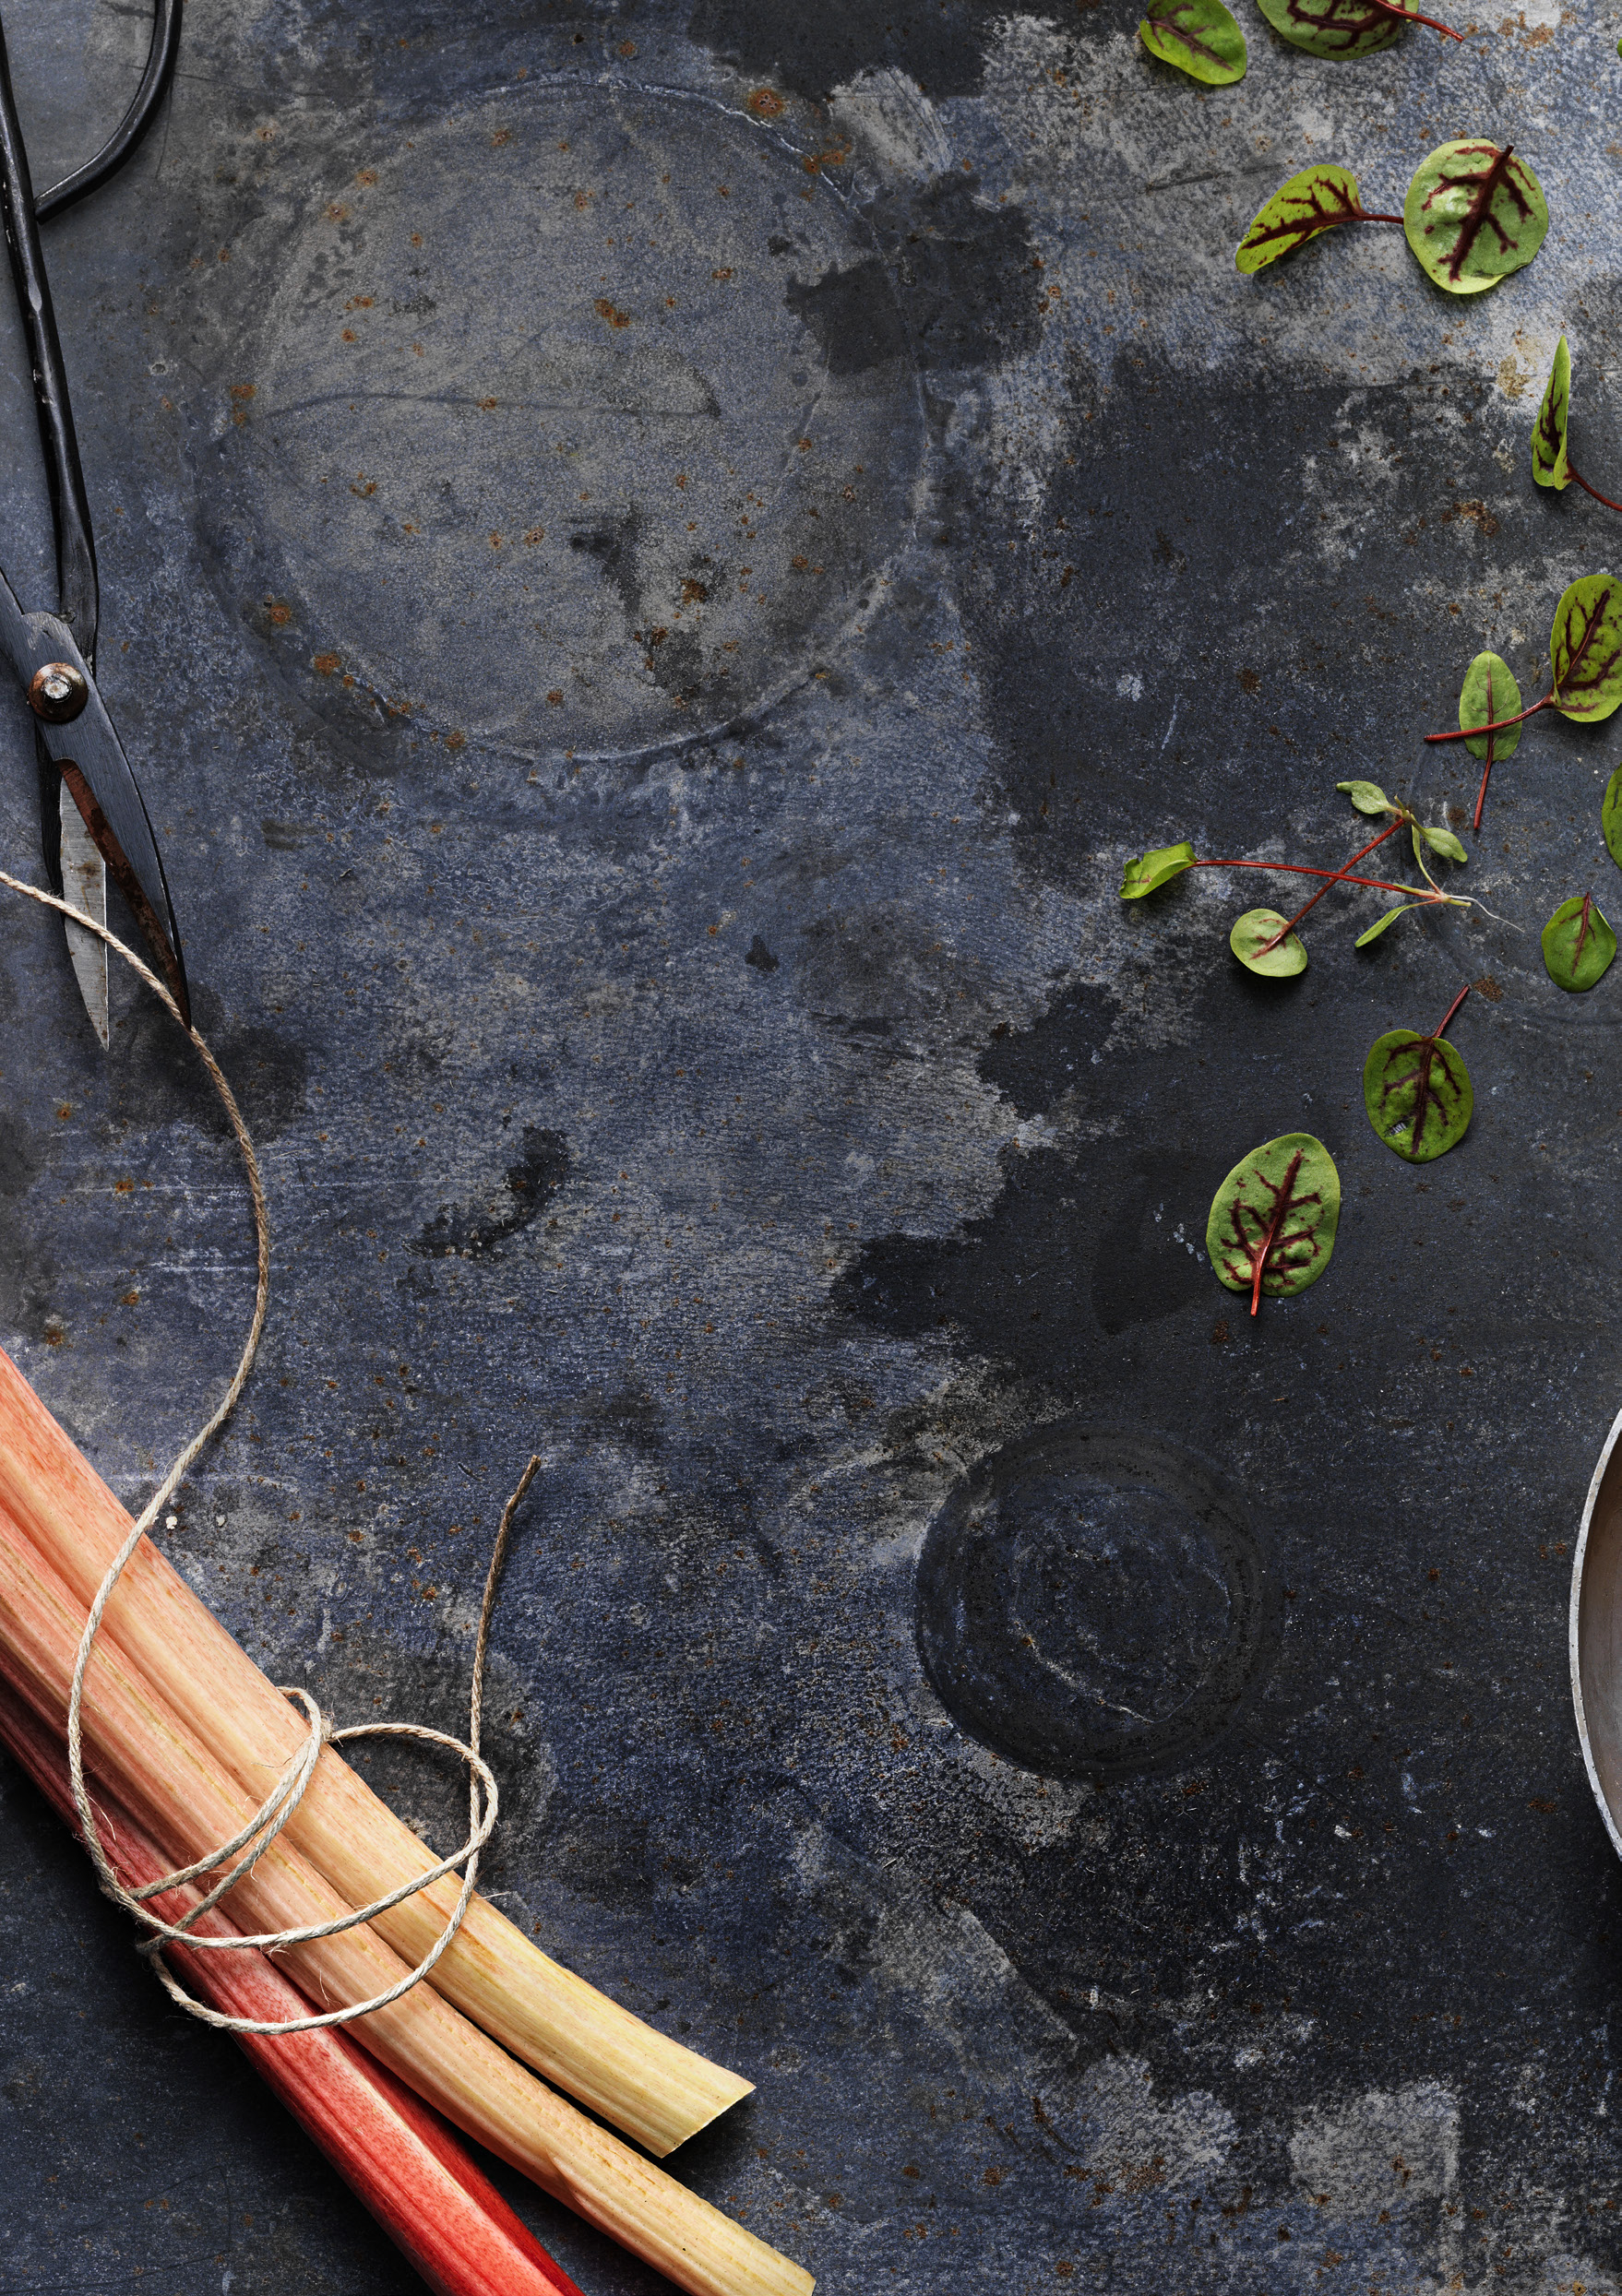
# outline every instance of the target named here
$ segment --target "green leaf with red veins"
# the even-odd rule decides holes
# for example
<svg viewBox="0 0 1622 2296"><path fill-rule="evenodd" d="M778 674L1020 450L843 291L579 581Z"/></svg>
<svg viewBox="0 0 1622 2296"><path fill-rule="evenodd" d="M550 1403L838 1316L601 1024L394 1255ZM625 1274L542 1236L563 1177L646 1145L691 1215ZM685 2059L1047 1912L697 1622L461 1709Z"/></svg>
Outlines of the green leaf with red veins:
<svg viewBox="0 0 1622 2296"><path fill-rule="evenodd" d="M1477 655L1467 671L1460 696L1459 720L1461 728L1495 724L1502 728L1493 734L1478 733L1466 735L1466 747L1476 758L1486 759L1490 744L1495 762L1509 758L1518 745L1522 730L1520 725L1503 726L1502 721L1520 713L1522 702L1517 682L1505 662L1493 652L1485 651Z"/></svg>
<svg viewBox="0 0 1622 2296"><path fill-rule="evenodd" d="M1542 932L1541 942L1545 965L1550 976L1561 989L1577 993L1592 989L1608 969L1616 955L1617 938L1590 893L1563 901Z"/></svg>
<svg viewBox="0 0 1622 2296"><path fill-rule="evenodd" d="M1281 913L1263 908L1247 911L1236 921L1230 934L1230 947L1239 961L1253 972L1267 978L1290 978L1304 972L1307 965L1306 948L1297 934L1287 930L1287 921Z"/></svg>
<svg viewBox="0 0 1622 2296"><path fill-rule="evenodd" d="M1152 0L1151 11L1139 24L1139 38L1146 51L1208 85L1228 85L1244 78L1247 61L1246 44L1240 27L1222 0Z"/></svg>
<svg viewBox="0 0 1622 2296"><path fill-rule="evenodd" d="M1404 201L1404 229L1411 249L1431 280L1449 293L1465 294L1484 291L1533 260L1548 229L1548 209L1536 177L1509 146L1501 149L1484 139L1458 139L1437 148L1415 172Z"/></svg>
<svg viewBox="0 0 1622 2296"><path fill-rule="evenodd" d="M1122 899L1141 898L1193 866L1196 857L1192 844L1185 840L1163 849L1154 849L1126 862L1120 892Z"/></svg>
<svg viewBox="0 0 1622 2296"><path fill-rule="evenodd" d="M1372 0L1258 0L1265 18L1285 40L1307 52L1332 60L1352 60L1378 52L1399 38L1404 27L1401 16Z"/></svg>
<svg viewBox="0 0 1622 2296"><path fill-rule="evenodd" d="M1366 1058L1363 1079L1365 1103L1371 1124L1381 1140L1412 1163L1429 1161L1450 1149L1464 1136L1473 1113L1473 1090L1463 1059L1445 1038L1425 1036L1400 1029L1378 1037Z"/></svg>
<svg viewBox="0 0 1622 2296"><path fill-rule="evenodd" d="M1569 356L1566 336L1561 335L1532 435L1532 458L1534 479L1539 485L1563 491L1570 482L1567 447L1569 393Z"/></svg>
<svg viewBox="0 0 1622 2296"><path fill-rule="evenodd" d="M1340 1175L1326 1147L1313 1136L1294 1132L1264 1143L1235 1165L1215 1194L1208 1221L1206 1243L1213 1272L1228 1290L1250 1295L1252 1315L1257 1312L1260 1294L1286 1298L1305 1290L1325 1271L1332 1251L1341 1205Z"/></svg>
<svg viewBox="0 0 1622 2296"><path fill-rule="evenodd" d="M1397 811L1379 786L1366 780L1354 779L1336 783L1337 790L1349 795L1356 809L1366 815L1378 815Z"/></svg>
<svg viewBox="0 0 1622 2296"><path fill-rule="evenodd" d="M1249 276L1294 250L1320 232L1360 218L1363 213L1357 180L1345 167L1321 162L1292 177L1272 195L1255 218L1235 253L1236 268Z"/></svg>
<svg viewBox="0 0 1622 2296"><path fill-rule="evenodd" d="M1550 642L1554 707L1570 719L1594 723L1609 717L1622 703L1622 584L1607 573L1581 577L1567 588L1556 611Z"/></svg>
<svg viewBox="0 0 1622 2296"><path fill-rule="evenodd" d="M1622 868L1622 766L1618 766L1609 779L1602 803L1602 829L1607 848L1614 861Z"/></svg>

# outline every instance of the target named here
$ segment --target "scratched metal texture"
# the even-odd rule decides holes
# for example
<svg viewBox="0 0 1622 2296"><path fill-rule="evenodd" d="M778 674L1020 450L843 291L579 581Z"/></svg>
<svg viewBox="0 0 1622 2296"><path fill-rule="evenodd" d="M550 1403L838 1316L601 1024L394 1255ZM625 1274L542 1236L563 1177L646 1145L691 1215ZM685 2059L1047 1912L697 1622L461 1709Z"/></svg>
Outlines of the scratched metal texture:
<svg viewBox="0 0 1622 2296"><path fill-rule="evenodd" d="M173 105L129 174L48 234L105 577L101 678L162 837L204 1027L239 1086L263 1154L276 1238L271 1319L247 1399L173 1511L167 1550L263 1664L351 1717L459 1715L479 1579L500 1501L531 1449L547 1462L513 1554L495 1637L495 1754L509 1796L492 1889L551 1951L759 2085L674 2168L844 2291L1614 2291L1622 2265L1611 2079L1622 1890L1577 1761L1563 1660L1568 1542L1620 1381L1613 1302L1622 979L1568 999L1542 973L1536 930L1564 895L1618 897L1597 818L1616 739L1540 718L1496 783L1464 881L1491 910L1351 946L1377 896L1326 899L1295 984L1251 981L1224 946L1255 881L1204 876L1124 910L1121 857L1187 833L1207 852L1339 861L1357 840L1336 779L1370 775L1440 815L1473 794L1469 760L1419 746L1488 642L1532 691L1558 590L1622 542L1594 503L1533 492L1528 424L1562 322L1577 359L1575 450L1599 485L1622 481L1615 27L1536 0L1452 47L1422 30L1351 66L1287 51L1245 6L1249 77L1211 93L1142 57L1128 7L663 0L606 7L192 0ZM0 2290L383 2296L408 2274L229 2047L169 2010L36 1795L0 1774ZM244 1328L252 1239L229 1142L165 1022L119 981L110 1059L90 1041L54 922L0 907L0 1338L130 1504L210 1404ZM1347 161L1385 208L1432 144L1475 131L1515 142L1544 183L1555 222L1534 268L1475 301L1433 293L1392 231L1339 232L1254 282L1230 251L1271 185L1316 156ZM1346 1194L1333 1267L1250 1323L1200 1258L1211 1188L1250 1144L1303 1126L1330 1144ZM120 0L14 0L6 14L41 175L89 148L135 81L145 18ZM1357 1083L1377 1033L1433 1024L1462 980L1476 1117L1462 1147L1418 1178L1373 1137ZM32 428L9 334L4 563L46 598ZM653 2278L506 2177L590 2296L651 2292ZM0 822L7 867L38 868L31 755L20 704L5 703ZM391 1790L429 1830L455 1823L454 1789L402 1766Z"/></svg>

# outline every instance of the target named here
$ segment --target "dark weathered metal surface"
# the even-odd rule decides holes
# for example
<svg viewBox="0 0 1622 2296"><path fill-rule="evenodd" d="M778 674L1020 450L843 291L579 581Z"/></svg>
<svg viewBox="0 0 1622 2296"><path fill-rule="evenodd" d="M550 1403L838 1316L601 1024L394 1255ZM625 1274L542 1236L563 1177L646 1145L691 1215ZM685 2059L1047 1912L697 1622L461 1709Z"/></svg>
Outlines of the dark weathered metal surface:
<svg viewBox="0 0 1622 2296"><path fill-rule="evenodd" d="M456 1714L483 1560L502 1496L531 1447L549 1463L505 1593L496 1660L511 1808L495 1887L547 1944L656 2020L751 2072L760 2094L677 2165L841 2290L1612 2290L1619 2261L1610 2069L1622 1888L1577 1756L1562 1663L1567 1549L1619 1382L1611 1306L1621 989L1565 998L1542 973L1536 929L1563 895L1611 883L1596 814L1615 741L1541 718L1495 782L1468 879L1502 920L1407 924L1354 957L1366 896L1324 902L1297 984L1253 982L1223 946L1239 898L1208 876L1123 912L1120 856L1186 832L1208 850L1339 861L1356 842L1334 780L1361 770L1437 809L1473 795L1470 760L1422 747L1479 645L1505 652L1529 692L1559 588L1622 546L1593 503L1534 494L1525 439L1560 322L1572 333L1584 470L1616 479L1615 38L1538 0L1452 51L1422 33L1356 66L1287 53L1249 13L1250 77L1211 95L1141 58L1125 7L836 9L722 0L588 11L198 2L166 129L50 243L103 555L102 685L153 804L211 1034L258 1129L276 1219L276 1303L248 1404L175 1513L169 1549L263 1661L350 1714ZM171 2016L30 1792L5 1782L4 2288L375 2291L403 2275L226 2049ZM89 1042L53 920L0 912L0 1336L123 1493L137 1498L225 1375L247 1306L251 1233L227 1141L163 1025L121 989L110 1060ZM1265 191L1315 155L1345 160L1386 207L1432 144L1475 130L1513 140L1543 178L1556 223L1533 269L1470 303L1433 294L1393 232L1339 233L1254 283L1230 249ZM1332 1146L1347 1198L1330 1273L1252 1325L1199 1259L1211 1189L1248 1145L1305 1124ZM144 19L80 1L7 13L41 181L115 121L142 63ZM974 1540L973 1687L948 1692L994 1738L1004 1656L1111 1744L1045 1777L961 1728L924 1671L942 1554L995 1486ZM1357 1082L1377 1033L1436 1021L1461 980L1477 1115L1462 1148L1419 1176L1374 1139ZM520 2201L589 2290L647 2290L646 2277L531 2196ZM8 716L0 815L13 863L37 851L26 712ZM0 556L22 577L42 542L8 507ZM1175 1719L1235 1648L1232 1697ZM31 452L19 377L6 434Z"/></svg>

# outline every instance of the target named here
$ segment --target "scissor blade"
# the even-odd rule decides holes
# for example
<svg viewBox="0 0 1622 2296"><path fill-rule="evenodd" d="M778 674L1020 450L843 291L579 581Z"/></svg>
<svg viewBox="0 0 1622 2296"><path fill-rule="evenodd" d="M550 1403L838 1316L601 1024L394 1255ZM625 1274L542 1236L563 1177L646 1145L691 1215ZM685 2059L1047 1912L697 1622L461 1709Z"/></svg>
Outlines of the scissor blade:
<svg viewBox="0 0 1622 2296"><path fill-rule="evenodd" d="M66 724L37 720L39 738L57 766L85 828L130 905L161 973L188 1025L190 1013L183 948L160 855L140 791L99 693L66 623L50 613L24 613L4 576L0 574L0 648L27 693L36 672L51 662L69 664L85 682L88 697L81 712Z"/></svg>
<svg viewBox="0 0 1622 2296"><path fill-rule="evenodd" d="M65 896L76 908L103 925L106 921L106 867L101 855L86 828L69 791L65 786L59 792L61 828L60 863ZM105 943L78 925L65 920L65 932L71 962L89 1017L104 1051L110 1044L108 958Z"/></svg>

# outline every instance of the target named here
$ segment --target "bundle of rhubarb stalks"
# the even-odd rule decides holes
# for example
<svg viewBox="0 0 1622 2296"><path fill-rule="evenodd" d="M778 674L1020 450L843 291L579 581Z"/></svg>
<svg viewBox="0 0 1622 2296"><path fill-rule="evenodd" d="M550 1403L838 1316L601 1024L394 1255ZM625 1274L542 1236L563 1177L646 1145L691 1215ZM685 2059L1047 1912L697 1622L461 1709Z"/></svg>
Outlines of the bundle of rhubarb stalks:
<svg viewBox="0 0 1622 2296"><path fill-rule="evenodd" d="M751 2084L660 2034L548 1957L480 1896L426 1980L388 2007L340 2028L239 2040L256 2066L428 2282L444 2296L568 2296L572 2283L495 2194L455 2133L463 2132L694 2296L809 2296L811 2276L654 2165L748 2092ZM247 1825L305 1737L305 1723L149 1541L143 1542L115 1588L89 1663L81 1709L85 1767L103 1843L125 1888L135 1890L204 1857ZM3 1352L0 1356L0 1740L72 1823L65 1736L74 1664L90 1605L131 1519ZM198 1933L251 1935L326 1923L385 1897L437 1861L328 1745L290 1821ZM425 1955L454 1908L459 1886L448 1875L362 1925L277 1954L169 1948L173 1971L197 1997L229 2014L268 2023L370 2000L390 1989ZM198 1902L185 1884L153 1903L172 1921Z"/></svg>

